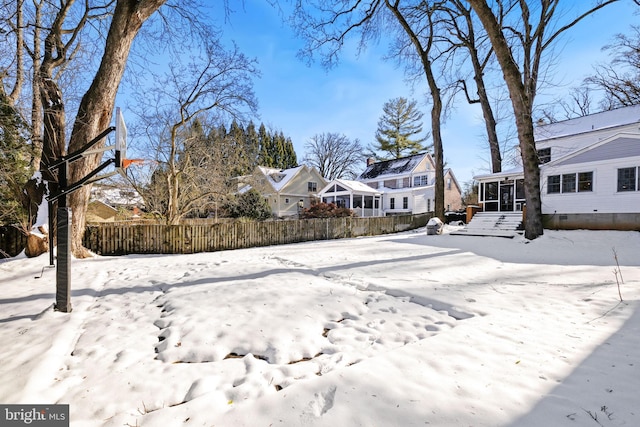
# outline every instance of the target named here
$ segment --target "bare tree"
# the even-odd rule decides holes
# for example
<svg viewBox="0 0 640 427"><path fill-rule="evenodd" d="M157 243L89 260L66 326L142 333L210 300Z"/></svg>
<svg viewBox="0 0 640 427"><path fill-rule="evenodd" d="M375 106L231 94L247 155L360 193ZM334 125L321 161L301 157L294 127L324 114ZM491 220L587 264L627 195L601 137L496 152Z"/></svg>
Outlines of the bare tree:
<svg viewBox="0 0 640 427"><path fill-rule="evenodd" d="M24 37L25 26L23 8L24 0L4 0L2 5L5 12L0 18L3 24L6 29L1 32L4 47L2 50L2 59L0 59L0 91L4 94L6 102L15 105L21 93L23 83L25 78L24 57L24 53L23 46L25 42Z"/></svg>
<svg viewBox="0 0 640 427"><path fill-rule="evenodd" d="M339 0L325 1L320 4L303 2L299 0L296 3L294 24L298 32L308 41L302 54L310 58L317 52L321 52L324 65L328 67L334 66L338 59L338 55L348 36L355 33L360 36L359 48L364 49L368 43L377 41L383 32L389 31L397 36L395 51L390 55L402 59L406 59L411 69L417 61L425 77L430 91L431 111L431 129L434 158L436 165L435 192L435 212L437 216L444 218L444 181L443 170L444 160L442 147L441 126L443 107L441 89L438 85L434 62L441 54L435 46L439 41L435 30L440 24L437 14L444 0L431 2L417 1L402 3L398 0Z"/></svg>
<svg viewBox="0 0 640 427"><path fill-rule="evenodd" d="M554 18L560 0L522 0L514 1L500 0L492 3L497 10L492 9L486 0L468 0L488 34L510 95L517 128L519 144L523 165L527 208L525 220L525 238L534 239L543 234L540 188L540 178L539 163L533 133L533 111L540 75L543 53L551 48L558 37L586 17L616 0L599 1L593 6L565 24L559 24ZM499 18L505 9L513 9L514 21L510 23L502 23ZM530 9L535 5L535 13Z"/></svg>
<svg viewBox="0 0 640 427"><path fill-rule="evenodd" d="M585 79L586 83L604 92L604 98L600 106L606 110L633 105L640 104L640 26L631 26L631 35L621 34L616 35L614 42L608 45L604 46L603 50L608 51L612 60L605 64L600 64L595 67L595 74Z"/></svg>
<svg viewBox="0 0 640 427"><path fill-rule="evenodd" d="M343 178L352 179L358 175L358 171L362 169L365 155L363 151L363 148L358 139L351 140L343 134L327 132L329 133L315 134L305 145L306 152L304 162L309 166L317 168L319 172L325 179L330 180Z"/></svg>
<svg viewBox="0 0 640 427"><path fill-rule="evenodd" d="M545 108L542 112L542 117L538 119L538 122L553 123L558 121L581 117L592 114L592 89L586 85L571 88L569 93L566 98L561 98L554 102L550 108Z"/></svg>
<svg viewBox="0 0 640 427"><path fill-rule="evenodd" d="M214 196L228 193L222 188L225 181L229 179L228 172L234 171L241 158L243 148L231 137L224 141L214 140L215 146L209 145L203 127L205 115L209 112L216 117L231 117L243 119L246 110L255 115L257 104L253 91L251 78L258 73L254 63L238 51L236 46L226 51L211 34L200 56L189 60L183 57L175 57L166 76L157 79L158 83L150 92L155 95L146 102L144 96L137 97L143 101L140 110L147 112L142 118L153 140L158 162L163 167L163 175L166 180L166 219L169 224L176 224L186 215L201 208L202 202Z"/></svg>
<svg viewBox="0 0 640 427"><path fill-rule="evenodd" d="M470 6L459 0L452 0L447 4L442 6L443 11L449 15L449 19L444 19L445 33L445 39L453 46L452 53L464 58L463 64L456 64L449 67L452 74L458 76L457 83L469 104L480 104L484 120L489 147L491 162L491 169L493 173L502 172L502 156L497 129L497 123L485 81L487 70L493 56L493 50L488 40ZM475 86L475 96L473 95L465 77L461 76L461 71L468 69L463 65L467 61L471 64L471 71L473 82Z"/></svg>
<svg viewBox="0 0 640 427"><path fill-rule="evenodd" d="M429 88L431 101L431 134L433 146L433 155L435 163L434 208L435 215L443 220L445 211L444 192L444 160L442 135L443 105L441 89L438 83L434 62L441 55L436 46L439 40L438 32L441 24L439 13L444 2L436 1L431 4L425 4L419 1L417 5L400 6L400 0L385 0L385 5L391 12L404 32L404 37L408 40L407 47L411 46L421 65Z"/></svg>

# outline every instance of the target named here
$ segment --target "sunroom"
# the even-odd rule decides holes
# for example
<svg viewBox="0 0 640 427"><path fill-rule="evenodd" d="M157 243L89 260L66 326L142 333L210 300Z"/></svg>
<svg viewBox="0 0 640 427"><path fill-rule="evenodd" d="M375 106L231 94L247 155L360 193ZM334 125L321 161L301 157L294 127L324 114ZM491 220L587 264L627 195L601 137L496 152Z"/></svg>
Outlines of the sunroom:
<svg viewBox="0 0 640 427"><path fill-rule="evenodd" d="M332 181L319 192L318 196L323 203L334 203L340 207L352 209L358 217L368 217L383 216L382 203L382 193L361 182L341 179L337 179Z"/></svg>
<svg viewBox="0 0 640 427"><path fill-rule="evenodd" d="M478 200L484 211L499 212L507 212L522 211L525 205L524 179L522 170L513 171L484 175L474 177L478 182L479 187L478 192Z"/></svg>

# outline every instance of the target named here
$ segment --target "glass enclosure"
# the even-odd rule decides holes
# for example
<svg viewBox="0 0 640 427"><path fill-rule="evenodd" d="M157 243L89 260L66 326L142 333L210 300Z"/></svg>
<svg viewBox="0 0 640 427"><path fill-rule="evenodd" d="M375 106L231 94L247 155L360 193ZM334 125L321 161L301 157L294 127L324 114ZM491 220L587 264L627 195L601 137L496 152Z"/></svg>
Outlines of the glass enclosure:
<svg viewBox="0 0 640 427"><path fill-rule="evenodd" d="M518 211L522 211L525 202L524 187L524 179L518 179L512 180L506 179L501 181L481 182L479 192L479 202L483 204L485 211L502 211L507 212Z"/></svg>

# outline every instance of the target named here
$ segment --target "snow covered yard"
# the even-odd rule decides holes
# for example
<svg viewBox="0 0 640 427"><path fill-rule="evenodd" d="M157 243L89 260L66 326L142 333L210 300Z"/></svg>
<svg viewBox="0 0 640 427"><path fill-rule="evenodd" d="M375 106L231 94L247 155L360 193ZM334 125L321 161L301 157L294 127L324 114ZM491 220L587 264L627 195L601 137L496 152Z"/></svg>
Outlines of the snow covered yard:
<svg viewBox="0 0 640 427"><path fill-rule="evenodd" d="M54 313L55 272L46 268L41 279L34 279L48 263L48 255L35 259L17 258L0 262L0 342L0 403L69 403L72 426L541 426L599 426L640 425L640 309L640 233L604 231L548 231L537 240L441 235L429 236L422 230L393 235L190 255L102 257L72 261L72 314ZM623 303L619 303L613 248L619 258Z"/></svg>

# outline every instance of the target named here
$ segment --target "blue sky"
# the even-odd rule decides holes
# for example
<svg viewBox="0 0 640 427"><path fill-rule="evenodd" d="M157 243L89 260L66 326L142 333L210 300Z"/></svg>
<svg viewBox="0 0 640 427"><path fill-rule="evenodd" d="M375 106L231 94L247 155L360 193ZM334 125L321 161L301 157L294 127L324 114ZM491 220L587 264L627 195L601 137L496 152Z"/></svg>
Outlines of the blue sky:
<svg viewBox="0 0 640 427"><path fill-rule="evenodd" d="M429 128L429 107L425 102L425 84L413 89L405 82L403 69L391 62L382 60L388 46L384 41L358 56L349 47L341 56L341 64L328 72L317 62L309 66L296 55L302 43L282 21L277 11L264 0L244 0L244 8L238 3L232 2L235 9L227 21L221 20L220 24L225 40L234 40L243 53L258 60L262 76L255 80L255 91L259 101L259 118L254 120L283 132L292 139L299 161L305 156L304 145L313 135L328 132L341 133L352 139L358 138L365 146L372 143L384 103L399 96L417 100L424 117L424 128ZM592 64L605 58L600 48L609 42L616 33L627 32L630 25L637 22L638 15L633 13L640 9L628 0L604 9L598 14L583 21L563 38L556 49L557 63L553 70L553 78L557 86L545 90L540 96L550 98L578 83L592 71ZM479 107L468 105L461 99L456 102L454 112L444 125L443 136L445 162L454 172L461 184L470 180L474 174L486 173L489 169L489 159Z"/></svg>

